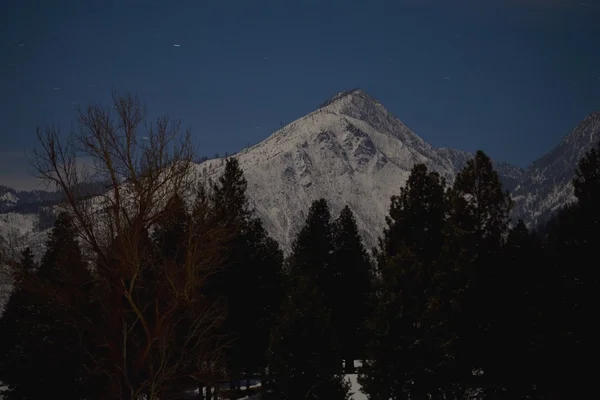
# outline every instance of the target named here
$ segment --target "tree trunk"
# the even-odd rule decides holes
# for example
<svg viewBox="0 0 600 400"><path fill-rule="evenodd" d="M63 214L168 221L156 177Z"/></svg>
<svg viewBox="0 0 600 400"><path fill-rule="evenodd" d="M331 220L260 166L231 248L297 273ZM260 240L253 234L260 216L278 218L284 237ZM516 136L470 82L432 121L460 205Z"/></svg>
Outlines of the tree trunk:
<svg viewBox="0 0 600 400"><path fill-rule="evenodd" d="M354 365L354 361L352 358L348 359L349 358L345 359L345 373L348 374L352 374L355 372Z"/></svg>
<svg viewBox="0 0 600 400"><path fill-rule="evenodd" d="M212 400L212 389L211 385L207 383L205 386L206 388L206 400Z"/></svg>
<svg viewBox="0 0 600 400"><path fill-rule="evenodd" d="M205 387L204 383L200 382L198 384L199 394L198 396L199 400L204 400L204 393L203 395L204 385Z"/></svg>
<svg viewBox="0 0 600 400"><path fill-rule="evenodd" d="M230 389L230 394L229 398L232 400L236 400L237 398L237 383L235 379L231 379L229 383Z"/></svg>

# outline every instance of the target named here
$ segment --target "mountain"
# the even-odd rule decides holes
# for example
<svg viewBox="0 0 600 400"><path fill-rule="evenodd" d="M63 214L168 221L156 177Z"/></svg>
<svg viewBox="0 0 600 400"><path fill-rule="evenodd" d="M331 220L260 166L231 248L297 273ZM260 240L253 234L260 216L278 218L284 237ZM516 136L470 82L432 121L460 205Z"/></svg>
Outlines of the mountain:
<svg viewBox="0 0 600 400"><path fill-rule="evenodd" d="M250 201L263 221L267 230L287 251L306 217L306 213L312 201L321 197L327 199L335 216L347 203L356 215L357 223L367 246L375 246L384 226L392 195L397 194L406 181L414 164L423 163L451 181L473 154L449 149L436 149L419 137L377 101L361 89L339 93L324 103L320 108L280 129L265 140L235 155L245 173ZM198 169L207 176L216 177L221 173L223 160L209 160L199 165ZM520 168L497 162L503 180L514 183L522 172Z"/></svg>
<svg viewBox="0 0 600 400"><path fill-rule="evenodd" d="M600 111L596 111L585 118L574 128L572 132L565 136L555 148L531 164L522 175L517 186L512 193L515 203L514 218L521 218L531 226L537 226L547 221L554 211L566 204L575 200L573 192L572 180L579 161L583 155L600 142Z"/></svg>
<svg viewBox="0 0 600 400"><path fill-rule="evenodd" d="M384 226L391 196L397 194L408 178L411 168L417 163L424 163L431 169L438 172L450 183L473 155L468 152L446 148L435 148L418 136L369 94L358 89L338 93L315 110L275 132L265 140L234 155L238 159L247 179L249 200L263 221L268 232L288 251L297 232L304 222L308 208L313 200L323 197L327 199L335 216L347 203L355 213L358 226L367 246L375 246ZM600 112L588 116L552 151L532 164L525 170L501 161L493 161L505 189L513 194L515 201L514 217L523 219L531 225L541 222L554 210L572 199L571 179L578 160L600 137ZM47 213L48 205L55 204L59 198L55 193L44 199L39 193L19 192L0 186L0 234L14 243L43 241L44 232L50 225ZM215 179L220 175L225 162L224 157L200 162L196 167L200 174ZM91 195L99 190L105 190L105 185L81 188Z"/></svg>
<svg viewBox="0 0 600 400"><path fill-rule="evenodd" d="M368 247L374 246L383 229L391 198L405 183L415 163L424 163L431 169L438 172L450 182L473 155L467 152L444 148L436 149L419 137L375 99L361 89L338 93L314 111L282 128L263 141L236 154L248 182L249 199L264 223L266 229L282 246L286 251L290 249L293 239L305 220L307 211L313 200L323 197L328 200L334 216L347 204L354 210L360 231ZM20 199L13 203L10 197L0 218L0 235L10 236L14 242L30 242L27 238L45 228L36 219L43 209L19 210ZM197 165L198 171L206 177L216 178L222 171L225 159L211 159ZM523 171L518 168L502 162L494 162L503 181L512 186ZM12 195L19 197L19 193L12 191ZM40 202L31 202L32 207Z"/></svg>

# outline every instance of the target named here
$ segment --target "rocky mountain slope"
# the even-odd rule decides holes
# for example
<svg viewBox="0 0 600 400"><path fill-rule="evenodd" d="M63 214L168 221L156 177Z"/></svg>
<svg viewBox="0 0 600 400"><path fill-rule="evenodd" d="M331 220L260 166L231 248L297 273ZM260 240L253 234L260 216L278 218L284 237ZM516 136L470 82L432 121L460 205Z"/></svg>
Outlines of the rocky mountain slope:
<svg viewBox="0 0 600 400"><path fill-rule="evenodd" d="M575 200L573 192L572 180L579 161L583 155L600 142L600 110L589 115L576 126L573 131L564 137L557 147L534 162L526 169L512 193L515 203L514 218L521 218L532 226L536 226L548 220L552 213L567 203Z"/></svg>
<svg viewBox="0 0 600 400"><path fill-rule="evenodd" d="M328 201L335 216L347 203L355 213L359 228L368 246L374 246L383 228L391 197L404 185L414 163L424 163L450 181L472 155L468 153L449 149L436 149L419 137L371 96L360 90L337 93L320 108L277 131L264 141L241 152L236 155L246 175L250 200L263 220L267 231L288 250L296 233L304 222L308 208L313 200L324 196ZM522 172L519 168L503 163L495 163L505 181L511 182L518 178ZM217 176L221 171L220 160L211 160L197 166L206 175Z"/></svg>

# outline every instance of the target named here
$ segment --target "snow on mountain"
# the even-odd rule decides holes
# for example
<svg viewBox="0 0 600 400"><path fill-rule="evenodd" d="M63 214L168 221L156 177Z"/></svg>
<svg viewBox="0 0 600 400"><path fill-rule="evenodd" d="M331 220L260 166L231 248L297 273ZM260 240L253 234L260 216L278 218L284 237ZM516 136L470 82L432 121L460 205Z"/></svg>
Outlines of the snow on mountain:
<svg viewBox="0 0 600 400"><path fill-rule="evenodd" d="M450 156L463 153L435 149L412 131L363 90L354 90L337 94L320 108L278 130L265 140L235 155L245 173L250 201L263 221L268 232L288 251L297 232L304 223L310 203L321 197L327 199L335 217L346 204L354 211L360 231L368 247L374 246L383 229L391 198L405 183L413 166L417 163L423 163L450 181L455 177L459 163ZM210 160L198 166L199 171L214 178L222 172L222 160Z"/></svg>
<svg viewBox="0 0 600 400"><path fill-rule="evenodd" d="M600 111L596 111L588 116L577 125L570 134L564 137L558 146L531 164L524 172L517 186L512 193L515 204L514 214L515 218L521 218L532 226L545 222L553 213L564 205L575 200L573 192L572 180L579 161L583 155L600 142Z"/></svg>
<svg viewBox="0 0 600 400"><path fill-rule="evenodd" d="M38 219L37 215L33 214L22 214L11 212L8 213L0 214L0 236L6 237L13 236L21 236L35 230Z"/></svg>
<svg viewBox="0 0 600 400"><path fill-rule="evenodd" d="M50 229L47 227L40 226L40 213L26 213L8 212L0 214L0 249L12 256L18 256L20 252L29 246L36 257L41 257L44 250L47 236Z"/></svg>

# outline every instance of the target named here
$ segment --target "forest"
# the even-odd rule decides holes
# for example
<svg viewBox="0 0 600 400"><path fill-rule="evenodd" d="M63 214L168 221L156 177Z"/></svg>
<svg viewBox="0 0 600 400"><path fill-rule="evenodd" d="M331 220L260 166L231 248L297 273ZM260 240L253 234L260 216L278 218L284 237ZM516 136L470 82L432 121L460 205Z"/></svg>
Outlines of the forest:
<svg viewBox="0 0 600 400"><path fill-rule="evenodd" d="M2 260L11 266L15 286L0 321L0 379L8 388L4 399L180 399L183 387L201 387L199 397L239 399L251 393L266 399L289 400L311 399L348 400L350 388L343 375L354 371L369 399L576 399L592 393L598 335L592 318L599 291L597 250L600 243L600 146L581 158L573 182L576 201L558 211L548 224L531 231L522 221L510 221L511 197L503 188L489 158L480 150L450 184L423 164L415 165L405 186L396 189L377 248L366 249L349 206L333 216L325 199L314 201L287 257L268 234L246 197L247 182L235 157L227 157L223 174L214 182L191 174L195 157L188 135L175 120L160 119L138 140L146 119L137 96L115 94L113 109L94 105L78 113L79 130L65 142L51 126L38 129L40 147L35 164L38 175L60 189L65 197L39 263L27 247L18 260ZM78 182L91 178L113 183L99 202L78 193ZM94 160L95 172L84 176L75 160L83 151ZM262 385L250 389L239 381L260 380ZM355 372L353 360L364 360ZM228 389L220 389L220 382L229 382Z"/></svg>

